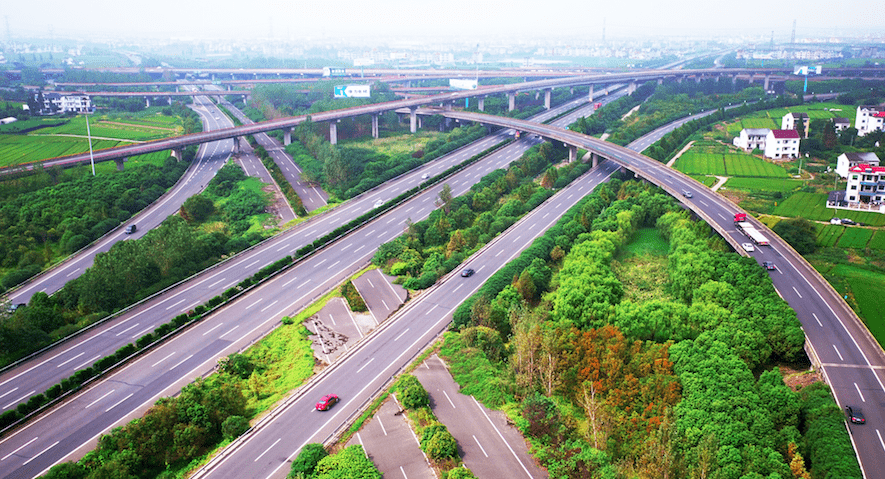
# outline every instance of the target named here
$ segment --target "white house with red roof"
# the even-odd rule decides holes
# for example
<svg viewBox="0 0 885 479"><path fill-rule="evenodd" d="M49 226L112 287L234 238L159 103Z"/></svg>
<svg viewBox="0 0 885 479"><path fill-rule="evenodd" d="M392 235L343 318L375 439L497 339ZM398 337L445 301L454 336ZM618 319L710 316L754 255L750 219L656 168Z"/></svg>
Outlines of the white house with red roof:
<svg viewBox="0 0 885 479"><path fill-rule="evenodd" d="M781 129L786 130L797 130L797 126L798 122L802 122L806 138L808 137L809 125L809 117L807 113L788 113L782 118Z"/></svg>
<svg viewBox="0 0 885 479"><path fill-rule="evenodd" d="M764 150L764 156L772 159L793 158L797 158L799 154L799 144L800 138L797 130L771 130L768 134L766 138Z"/></svg>
<svg viewBox="0 0 885 479"><path fill-rule="evenodd" d="M880 131L885 130L885 110L879 106L862 105L857 108L855 127L858 131L858 136L863 136L874 131Z"/></svg>
<svg viewBox="0 0 885 479"><path fill-rule="evenodd" d="M872 205L878 205L885 201L885 167L875 166L864 164L860 164L849 168L848 181L846 188L845 201L852 203L866 203Z"/></svg>
<svg viewBox="0 0 885 479"><path fill-rule="evenodd" d="M877 155L872 152L848 152L846 153L842 153L837 159L837 166L835 170L842 178L847 178L849 173L849 168L862 164L878 167L880 165L880 161Z"/></svg>

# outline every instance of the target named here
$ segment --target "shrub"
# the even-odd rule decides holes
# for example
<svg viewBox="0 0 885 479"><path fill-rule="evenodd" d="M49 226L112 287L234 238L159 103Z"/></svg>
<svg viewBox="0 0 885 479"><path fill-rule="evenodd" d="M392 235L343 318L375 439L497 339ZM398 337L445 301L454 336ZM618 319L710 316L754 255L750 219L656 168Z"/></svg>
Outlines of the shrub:
<svg viewBox="0 0 885 479"><path fill-rule="evenodd" d="M424 430L420 443L421 449L432 459L437 461L457 456L457 442L444 425L438 423L427 426Z"/></svg>
<svg viewBox="0 0 885 479"><path fill-rule="evenodd" d="M421 383L412 375L404 375L399 382L399 388L400 392L399 399L405 409L414 409L429 406L429 395Z"/></svg>
<svg viewBox="0 0 885 479"><path fill-rule="evenodd" d="M289 477L297 477L299 473L305 477L312 475L319 461L328 455L328 453L321 444L315 443L311 443L304 446L292 464L290 471Z"/></svg>
<svg viewBox="0 0 885 479"><path fill-rule="evenodd" d="M154 341L155 337L152 333L147 333L141 337L136 341L136 345L138 349L142 349L149 345Z"/></svg>
<svg viewBox="0 0 885 479"><path fill-rule="evenodd" d="M355 312L367 312L368 310L367 306L359 293L351 281L347 281L341 288L341 292L348 304L351 310Z"/></svg>
<svg viewBox="0 0 885 479"><path fill-rule="evenodd" d="M224 420L221 426L223 436L227 439L233 439L239 436L249 429L249 423L248 419L242 416L235 415L231 416Z"/></svg>

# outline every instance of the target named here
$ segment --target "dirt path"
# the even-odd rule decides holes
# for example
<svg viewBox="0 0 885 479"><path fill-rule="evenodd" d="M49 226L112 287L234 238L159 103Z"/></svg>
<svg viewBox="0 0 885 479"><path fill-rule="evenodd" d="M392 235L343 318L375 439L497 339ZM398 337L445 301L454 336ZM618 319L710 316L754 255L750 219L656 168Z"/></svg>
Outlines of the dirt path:
<svg viewBox="0 0 885 479"><path fill-rule="evenodd" d="M715 192L716 191L722 186L726 183L725 182L729 179L729 177L715 176L718 180L716 184L711 187L711 190Z"/></svg>

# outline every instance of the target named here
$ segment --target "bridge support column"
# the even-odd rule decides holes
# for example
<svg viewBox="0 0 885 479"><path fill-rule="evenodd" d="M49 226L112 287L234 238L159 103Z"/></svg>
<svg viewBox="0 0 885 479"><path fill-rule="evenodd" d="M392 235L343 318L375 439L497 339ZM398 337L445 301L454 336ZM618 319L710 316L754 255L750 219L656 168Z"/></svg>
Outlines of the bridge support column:
<svg viewBox="0 0 885 479"><path fill-rule="evenodd" d="M631 80L628 86L627 90L627 94L631 94L635 92L636 90L636 82L635 80Z"/></svg>
<svg viewBox="0 0 885 479"><path fill-rule="evenodd" d="M484 112L484 97L480 97L479 99L478 97L478 109L479 111Z"/></svg>
<svg viewBox="0 0 885 479"><path fill-rule="evenodd" d="M412 133L416 133L417 129L417 121L416 108L414 107L410 107L410 132Z"/></svg>
<svg viewBox="0 0 885 479"><path fill-rule="evenodd" d="M291 136L293 129L292 127L283 129L283 132L284 146L287 146L291 144Z"/></svg>
<svg viewBox="0 0 885 479"><path fill-rule="evenodd" d="M595 168L598 164L600 158L598 154L594 153L591 153L591 168Z"/></svg>
<svg viewBox="0 0 885 479"><path fill-rule="evenodd" d="M551 106L551 102L552 90L545 90L544 93L544 105L546 110L549 110Z"/></svg>
<svg viewBox="0 0 885 479"><path fill-rule="evenodd" d="M764 90L766 93L769 89L770 81L770 75L766 74L764 78Z"/></svg>
<svg viewBox="0 0 885 479"><path fill-rule="evenodd" d="M145 97L146 107L147 108L149 108L151 106L150 103L150 99L149 97Z"/></svg>
<svg viewBox="0 0 885 479"><path fill-rule="evenodd" d="M702 79L703 79L703 75L697 75L695 78L695 80L697 84L701 83Z"/></svg>
<svg viewBox="0 0 885 479"><path fill-rule="evenodd" d="M755 74L751 73L749 75L749 80L748 80L751 85L754 83L754 75Z"/></svg>
<svg viewBox="0 0 885 479"><path fill-rule="evenodd" d="M179 161L183 160L182 159L182 149L178 148L180 149L172 149L171 151L171 155Z"/></svg>
<svg viewBox="0 0 885 479"><path fill-rule="evenodd" d="M375 139L379 138L379 115L377 114L372 114L371 119L372 137Z"/></svg>
<svg viewBox="0 0 885 479"><path fill-rule="evenodd" d="M657 81L658 86L663 84L663 78L659 78Z"/></svg>
<svg viewBox="0 0 885 479"><path fill-rule="evenodd" d="M595 85L591 84L589 86L589 91L588 102L592 103L594 99L594 86Z"/></svg>
<svg viewBox="0 0 885 479"><path fill-rule="evenodd" d="M227 86L227 90L230 91L231 91L231 86L229 83Z"/></svg>
<svg viewBox="0 0 885 479"><path fill-rule="evenodd" d="M568 145L568 162L571 163L577 160L577 147L574 145Z"/></svg>
<svg viewBox="0 0 885 479"><path fill-rule="evenodd" d="M168 105L172 105L173 101L171 96L167 97L167 99Z"/></svg>
<svg viewBox="0 0 885 479"><path fill-rule="evenodd" d="M180 90L179 89L179 86L176 86L176 90L175 90L177 94Z"/></svg>
<svg viewBox="0 0 885 479"><path fill-rule="evenodd" d="M737 80L737 76L736 74L731 76L732 84L735 84Z"/></svg>
<svg viewBox="0 0 885 479"><path fill-rule="evenodd" d="M233 151L236 155L240 153L240 143L241 137L234 137L233 140Z"/></svg>
<svg viewBox="0 0 885 479"><path fill-rule="evenodd" d="M512 111L515 110L515 92L512 92L508 93L508 111Z"/></svg>
<svg viewBox="0 0 885 479"><path fill-rule="evenodd" d="M329 124L329 132L330 142L333 146L337 144L337 122L332 120Z"/></svg>
<svg viewBox="0 0 885 479"><path fill-rule="evenodd" d="M128 162L128 157L124 157L122 158L118 158L113 161L116 163L117 169L119 171L124 171L124 164L127 160Z"/></svg>
<svg viewBox="0 0 885 479"><path fill-rule="evenodd" d="M677 83L681 84L683 80L684 76L681 76L677 77Z"/></svg>

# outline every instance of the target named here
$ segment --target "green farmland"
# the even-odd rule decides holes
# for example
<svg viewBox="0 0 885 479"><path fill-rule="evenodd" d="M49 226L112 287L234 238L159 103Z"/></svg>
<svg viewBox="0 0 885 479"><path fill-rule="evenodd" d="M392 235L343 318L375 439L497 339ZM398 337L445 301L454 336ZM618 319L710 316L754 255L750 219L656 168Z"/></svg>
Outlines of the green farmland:
<svg viewBox="0 0 885 479"><path fill-rule="evenodd" d="M724 154L695 152L689 151L678 158L674 165L676 169L690 175L701 175L705 174L723 176L760 177L765 178L788 178L787 172L781 167L750 155L735 153Z"/></svg>
<svg viewBox="0 0 885 479"><path fill-rule="evenodd" d="M86 152L90 149L86 138L44 136L0 135L0 167L4 167L18 164L38 161L51 158ZM120 145L122 142L105 140L93 140L93 150L110 148Z"/></svg>
<svg viewBox="0 0 885 479"><path fill-rule="evenodd" d="M783 193L792 191L802 186L803 182L801 180L797 180L786 178L762 178L740 177L732 177L726 183L724 187L728 189L732 189L752 191L778 191Z"/></svg>
<svg viewBox="0 0 885 479"><path fill-rule="evenodd" d="M850 248L859 249L864 248L872 237L873 231L869 229L855 227L847 228L839 239L836 245L841 248Z"/></svg>

